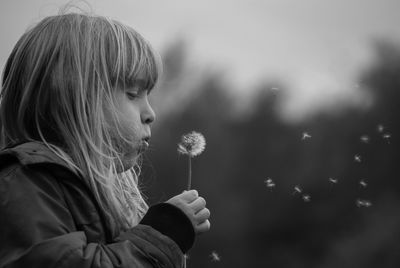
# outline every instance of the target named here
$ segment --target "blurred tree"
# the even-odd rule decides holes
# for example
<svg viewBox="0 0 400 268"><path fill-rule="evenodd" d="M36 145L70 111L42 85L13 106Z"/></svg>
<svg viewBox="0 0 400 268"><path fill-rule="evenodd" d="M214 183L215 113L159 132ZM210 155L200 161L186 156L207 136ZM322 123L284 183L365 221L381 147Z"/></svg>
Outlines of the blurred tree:
<svg viewBox="0 0 400 268"><path fill-rule="evenodd" d="M400 204L399 159L398 143L400 98L400 50L390 43L380 42L376 44L377 61L362 76L362 86L374 96L375 104L369 111L349 107L334 115L322 114L296 125L287 125L280 121L276 109L280 96L270 91L271 85L267 83L260 87L252 105L252 112L243 117L233 116L234 102L229 95L221 72L197 72L195 68L185 69L186 46L181 42L166 51L165 74L156 103L162 103L172 94L155 129L149 158L151 162L145 160L144 173L149 188L153 184L148 193L151 202L159 202L183 190L186 183L186 159L178 155L176 148L181 135L194 129L205 134L207 144L205 152L193 161L193 185L207 200L211 213L212 230L200 238L190 253L189 267L396 267L400 265L398 238L400 234L400 216L396 213ZM300 185L304 193L311 196L311 202L304 202L301 194L294 194L294 185ZM369 199L373 204L370 208L357 207L356 198ZM220 254L222 262L211 262L209 255L214 250ZM264 181L269 176L277 185L272 188L266 187ZM310 130L311 138L302 141L302 132ZM362 135L368 135L370 139L368 144L359 140ZM356 153L362 156L361 164L353 160ZM369 185L365 188L358 182L363 178ZM383 133L376 130L379 123L385 127ZM339 181L335 184L329 181L330 176ZM385 139L382 135L390 133L391 138ZM184 92L185 97L179 97Z"/></svg>

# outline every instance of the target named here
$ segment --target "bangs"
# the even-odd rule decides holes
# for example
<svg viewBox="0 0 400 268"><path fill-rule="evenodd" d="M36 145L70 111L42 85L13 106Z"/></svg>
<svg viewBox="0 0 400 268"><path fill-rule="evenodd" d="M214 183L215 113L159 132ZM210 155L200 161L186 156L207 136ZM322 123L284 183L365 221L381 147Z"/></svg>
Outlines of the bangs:
<svg viewBox="0 0 400 268"><path fill-rule="evenodd" d="M160 56L154 51L147 41L134 30L131 28L114 21L112 21L112 31L109 37L110 44L108 67L109 65L109 78L112 86L124 89L138 87L149 92L156 86L160 76L162 67Z"/></svg>

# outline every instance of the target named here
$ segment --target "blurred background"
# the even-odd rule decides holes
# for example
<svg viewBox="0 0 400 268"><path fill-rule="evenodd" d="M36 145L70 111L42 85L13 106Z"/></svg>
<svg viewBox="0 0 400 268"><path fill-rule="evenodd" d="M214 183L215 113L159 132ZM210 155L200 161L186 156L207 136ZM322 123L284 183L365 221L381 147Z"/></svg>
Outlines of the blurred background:
<svg viewBox="0 0 400 268"><path fill-rule="evenodd" d="M154 124L151 150L144 156L142 186L151 204L164 201L184 190L187 182L187 157L177 153L177 146L182 134L195 130L204 134L207 144L205 152L193 160L193 186L206 200L211 213L211 231L200 236L189 254L188 267L400 267L400 167L399 160L400 67L400 2L396 0L307 0L303 1L285 0L155 1L93 0L88 2L95 13L112 17L133 27L152 43L163 59L164 73L159 87L152 92L151 100L158 117ZM66 1L34 0L1 0L0 5L0 64L1 70L13 46L28 26L46 16L55 14Z"/></svg>

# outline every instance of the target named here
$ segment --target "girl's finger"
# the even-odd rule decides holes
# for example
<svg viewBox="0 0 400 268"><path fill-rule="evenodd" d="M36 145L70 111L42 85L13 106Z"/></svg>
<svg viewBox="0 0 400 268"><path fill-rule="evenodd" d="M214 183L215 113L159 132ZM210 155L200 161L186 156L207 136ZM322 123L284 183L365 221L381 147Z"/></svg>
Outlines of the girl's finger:
<svg viewBox="0 0 400 268"><path fill-rule="evenodd" d="M203 222L195 227L196 234L201 233L208 231L210 229L210 225L211 225L209 220L207 220Z"/></svg>
<svg viewBox="0 0 400 268"><path fill-rule="evenodd" d="M195 219L199 222L201 223L208 219L209 219L210 215L210 213L209 209L205 208L201 210L196 214L195 215Z"/></svg>
<svg viewBox="0 0 400 268"><path fill-rule="evenodd" d="M186 202L190 203L196 200L199 196L197 190L192 190L188 191L184 191L181 195L183 200L188 201Z"/></svg>
<svg viewBox="0 0 400 268"><path fill-rule="evenodd" d="M197 213L201 210L205 208L206 204L206 202L204 198L200 197L198 198L189 204L189 206L193 211L195 215Z"/></svg>

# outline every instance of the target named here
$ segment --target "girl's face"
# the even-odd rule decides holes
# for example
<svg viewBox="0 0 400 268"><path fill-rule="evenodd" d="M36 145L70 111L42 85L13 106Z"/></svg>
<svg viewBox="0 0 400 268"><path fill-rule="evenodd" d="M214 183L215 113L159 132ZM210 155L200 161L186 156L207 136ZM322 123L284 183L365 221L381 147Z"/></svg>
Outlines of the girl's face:
<svg viewBox="0 0 400 268"><path fill-rule="evenodd" d="M155 119L155 114L149 103L148 96L148 91L140 87L132 87L125 90L120 89L116 90L115 96L116 100L116 107L117 112L115 116L118 121L119 119L120 131L123 137L127 137L130 141L120 141L116 140L115 143L118 151L121 152L121 159L123 163L122 169L126 170L132 167L136 161L139 154L147 149L151 135L151 124ZM110 115L106 116L106 120L110 120ZM120 135L112 135L114 138ZM141 84L139 80L137 84ZM110 130L113 134L113 129Z"/></svg>

